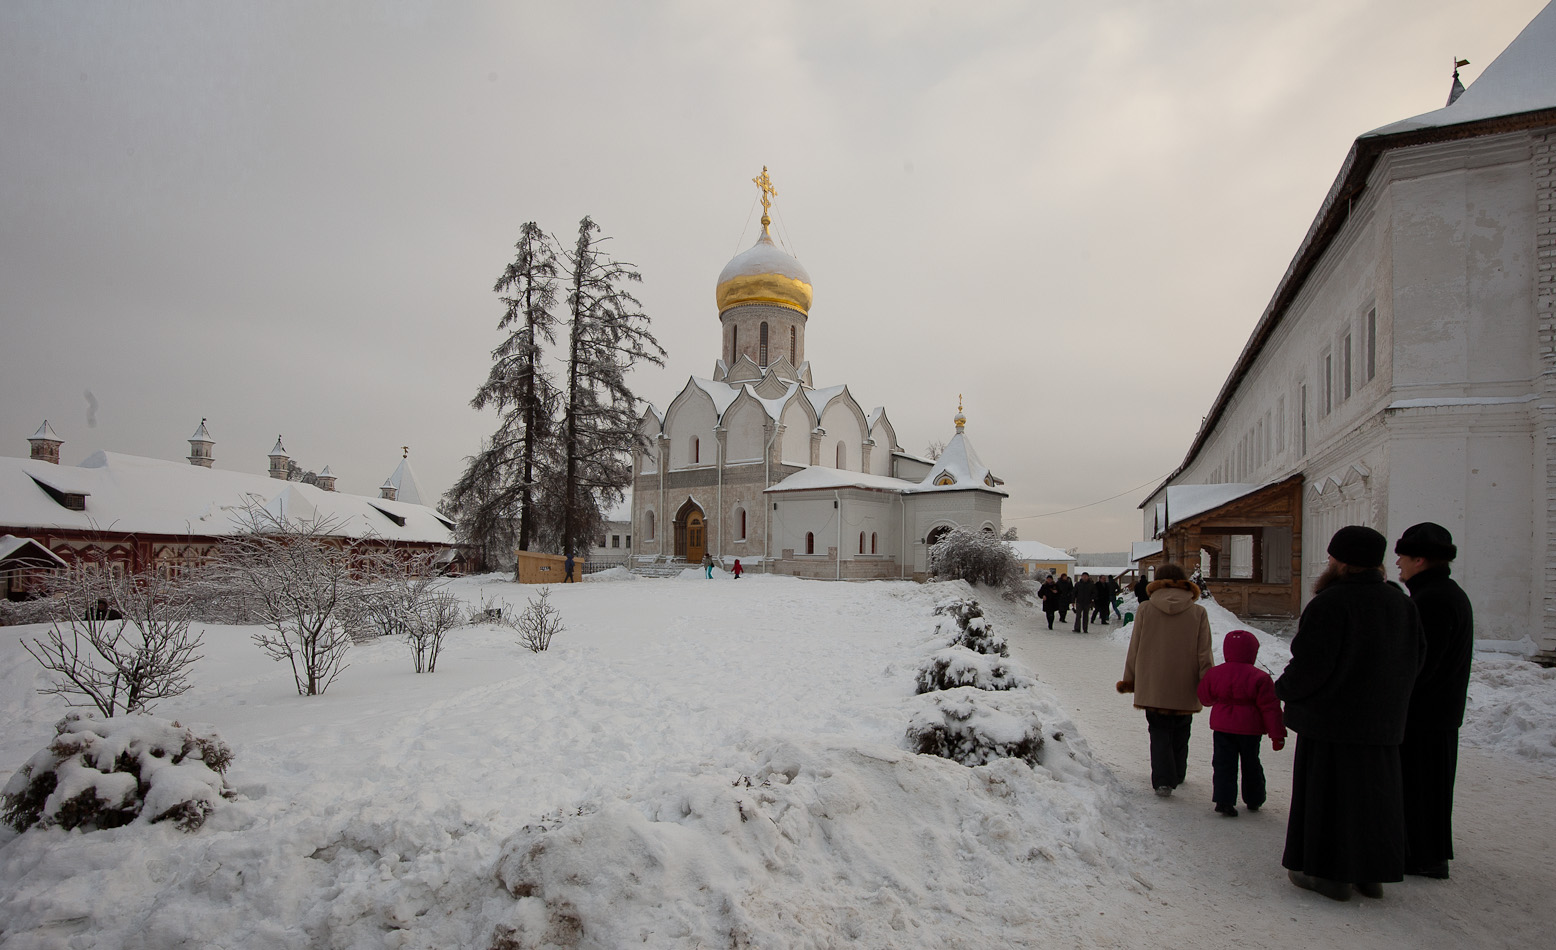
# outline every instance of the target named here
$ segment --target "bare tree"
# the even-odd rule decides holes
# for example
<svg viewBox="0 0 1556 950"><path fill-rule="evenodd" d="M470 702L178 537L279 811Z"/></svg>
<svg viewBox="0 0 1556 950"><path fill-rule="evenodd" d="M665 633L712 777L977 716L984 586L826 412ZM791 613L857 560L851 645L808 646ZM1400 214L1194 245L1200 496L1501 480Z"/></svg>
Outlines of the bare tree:
<svg viewBox="0 0 1556 950"><path fill-rule="evenodd" d="M446 584L433 569L432 554L406 555L390 552L358 565L371 578L360 612L367 625L380 635L404 637L411 649L415 672L434 672L446 633L465 622L464 610L458 598L446 591Z"/></svg>
<svg viewBox="0 0 1556 950"><path fill-rule="evenodd" d="M202 635L189 633L194 614L193 601L175 580L152 571L119 579L82 566L59 574L48 589L64 618L55 622L45 637L22 645L46 669L57 675L54 683L38 692L64 696L69 706L94 706L107 718L123 713L151 710L154 701L188 691L188 669L201 658Z"/></svg>
<svg viewBox="0 0 1556 950"><path fill-rule="evenodd" d="M537 598L530 601L525 611L514 619L505 621L519 634L519 643L534 653L546 650L555 634L564 630L559 610L549 603L549 590L542 588Z"/></svg>
<svg viewBox="0 0 1556 950"><path fill-rule="evenodd" d="M321 695L343 670L350 643L347 621L359 609L365 589L357 569L361 556L334 534L338 524L327 519L297 520L278 517L261 508L249 508L242 516L244 532L224 542L215 570L223 583L241 590L256 621L265 628L251 637L273 660L289 662L299 695Z"/></svg>

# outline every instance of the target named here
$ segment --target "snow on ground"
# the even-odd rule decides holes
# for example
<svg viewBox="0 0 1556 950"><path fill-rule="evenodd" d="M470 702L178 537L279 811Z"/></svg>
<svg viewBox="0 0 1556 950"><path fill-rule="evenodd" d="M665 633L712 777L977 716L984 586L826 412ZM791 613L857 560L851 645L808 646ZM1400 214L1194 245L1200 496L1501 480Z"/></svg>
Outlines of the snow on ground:
<svg viewBox="0 0 1556 950"><path fill-rule="evenodd" d="M1413 946L1452 934L1461 945L1496 945L1543 934L1536 915L1555 880L1547 809L1554 770L1548 755L1556 681L1523 661L1480 657L1466 734L1488 751L1467 753L1461 796L1492 786L1449 882L1408 882L1386 901L1336 906L1287 885L1277 867L1290 753L1269 753L1271 806L1236 822L1209 817L1208 732L1196 732L1189 786L1165 802L1144 790L1144 723L1114 689L1128 635L1106 627L1087 637L1041 629L1041 612L977 591L996 632L1011 639L1013 661L1041 681L1024 696L1045 725L1045 760L1034 770L1010 760L973 769L904 751L905 725L931 698L912 694L918 665L943 645L931 608L966 585L842 584L692 570L675 579L607 578L548 588L566 626L546 654L527 653L504 628L486 625L456 630L435 674L413 674L407 647L387 640L353 648L350 666L324 697L298 698L288 670L265 659L242 627L210 626L190 694L160 703L156 714L217 731L236 753L228 778L243 794L192 835L158 824L96 832L0 831L0 941L6 948L121 947L930 947L1163 946L1191 938L1202 946ZM17 641L40 627L0 630L0 779L49 742L62 702L35 693L45 678ZM489 577L461 579L453 589L471 604L522 606L534 590ZM1278 672L1286 657L1280 640L1262 634L1261 661ZM1212 611L1217 640L1238 623Z"/></svg>

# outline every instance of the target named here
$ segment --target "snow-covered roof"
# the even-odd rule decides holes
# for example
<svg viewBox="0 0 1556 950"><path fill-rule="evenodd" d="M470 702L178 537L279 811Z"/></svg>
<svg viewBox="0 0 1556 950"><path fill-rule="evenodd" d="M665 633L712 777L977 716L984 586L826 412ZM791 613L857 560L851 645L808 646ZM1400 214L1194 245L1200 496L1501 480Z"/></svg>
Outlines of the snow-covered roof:
<svg viewBox="0 0 1556 950"><path fill-rule="evenodd" d="M49 561L60 567L68 566L64 561L33 539L6 534L0 536L0 564L15 559L23 563L31 561Z"/></svg>
<svg viewBox="0 0 1556 950"><path fill-rule="evenodd" d="M1179 485L1170 486L1167 490L1164 517L1160 519L1161 527L1165 528L1213 510L1238 499L1276 483L1264 483L1234 483Z"/></svg>
<svg viewBox="0 0 1556 950"><path fill-rule="evenodd" d="M603 519L608 522L630 522L632 506L632 492L629 488L623 494L623 499L603 513Z"/></svg>
<svg viewBox="0 0 1556 950"><path fill-rule="evenodd" d="M1061 562L1073 563L1075 559L1064 551L1038 541L1013 540L1008 543L1017 553L1019 559L1025 561Z"/></svg>
<svg viewBox="0 0 1556 950"><path fill-rule="evenodd" d="M1448 126L1547 109L1556 108L1556 2L1546 6L1458 98L1447 106L1374 129L1364 137Z"/></svg>
<svg viewBox="0 0 1556 950"><path fill-rule="evenodd" d="M277 442L269 454L269 457L289 457L289 454L283 445L281 436L279 434Z"/></svg>
<svg viewBox="0 0 1556 950"><path fill-rule="evenodd" d="M1159 539L1153 540L1132 542L1130 556L1132 562L1137 562L1142 559L1158 554L1163 550L1163 542Z"/></svg>
<svg viewBox="0 0 1556 950"><path fill-rule="evenodd" d="M188 441L212 443L214 441L211 437L207 427L206 420L202 419L197 429Z"/></svg>
<svg viewBox="0 0 1556 950"><path fill-rule="evenodd" d="M778 246L765 230L754 245L731 259L718 276L718 283L722 284L735 277L768 274L778 274L811 284L811 277L800 262Z"/></svg>
<svg viewBox="0 0 1556 950"><path fill-rule="evenodd" d="M52 528L103 531L123 534L224 536L239 533L238 518L250 504L290 517L320 516L339 522L337 536L444 544L453 544L453 523L424 505L326 491L311 485L252 474L99 451L76 466L59 466L40 460L0 457L0 526L13 532ZM68 509L38 484L42 482L61 493L86 496L85 510Z"/></svg>
<svg viewBox="0 0 1556 950"><path fill-rule="evenodd" d="M977 489L1009 495L996 487L1000 482L981 461L964 432L958 431L952 438L925 478L913 490L917 492L950 491ZM944 480L949 484L936 484Z"/></svg>
<svg viewBox="0 0 1556 950"><path fill-rule="evenodd" d="M46 419L45 419L36 432L30 438L30 440L45 440L59 442L63 441L54 431Z"/></svg>
<svg viewBox="0 0 1556 950"><path fill-rule="evenodd" d="M846 390L846 385L838 385L822 389L814 389L806 392L806 397L810 402L818 418L823 414L828 404L835 398Z"/></svg>
<svg viewBox="0 0 1556 950"><path fill-rule="evenodd" d="M810 466L788 477L766 490L768 492L780 492L824 489L861 488L897 492L911 491L916 487L914 483L892 477L819 466Z"/></svg>

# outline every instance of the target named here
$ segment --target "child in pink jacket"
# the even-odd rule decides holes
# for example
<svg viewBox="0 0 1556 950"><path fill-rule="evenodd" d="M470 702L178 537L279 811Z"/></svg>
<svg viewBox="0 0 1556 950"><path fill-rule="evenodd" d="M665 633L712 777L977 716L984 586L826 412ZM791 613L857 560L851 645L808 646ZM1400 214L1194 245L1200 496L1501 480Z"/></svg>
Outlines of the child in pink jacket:
<svg viewBox="0 0 1556 950"><path fill-rule="evenodd" d="M1224 662L1211 668L1198 685L1198 699L1211 709L1209 724L1213 732L1213 799L1216 811L1229 818L1239 815L1236 808L1239 761L1242 767L1242 798L1250 811L1257 811L1266 800L1266 782L1259 756L1262 735L1269 734L1274 752L1284 747L1286 731L1271 675L1255 665L1259 644L1254 634L1246 630L1233 630L1224 637L1223 648Z"/></svg>

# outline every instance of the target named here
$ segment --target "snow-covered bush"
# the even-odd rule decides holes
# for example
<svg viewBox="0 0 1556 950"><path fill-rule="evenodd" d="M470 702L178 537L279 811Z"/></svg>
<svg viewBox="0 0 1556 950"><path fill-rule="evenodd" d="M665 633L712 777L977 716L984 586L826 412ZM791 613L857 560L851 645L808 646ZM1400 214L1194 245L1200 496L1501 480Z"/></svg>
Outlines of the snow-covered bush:
<svg viewBox="0 0 1556 950"><path fill-rule="evenodd" d="M958 527L949 532L929 549L929 569L932 574L942 579L960 579L972 583L1005 588L1008 593L1018 594L1025 590L1026 583L1018 556L1009 544L994 536Z"/></svg>
<svg viewBox="0 0 1556 950"><path fill-rule="evenodd" d="M917 693L923 693L966 686L982 690L1000 691L1033 686L1036 682L1031 677L1016 671L1005 657L999 653L986 654L959 647L951 647L939 651L926 659L919 668L917 679Z"/></svg>
<svg viewBox="0 0 1556 950"><path fill-rule="evenodd" d="M549 590L542 588L537 598L531 600L523 613L504 622L518 633L519 643L534 653L546 650L555 634L564 630L559 610L549 603Z"/></svg>
<svg viewBox="0 0 1556 950"><path fill-rule="evenodd" d="M466 614L460 601L446 590L447 584L435 571L431 555L404 555L388 553L367 559L363 572L366 577L365 589L355 612L348 624L354 631L364 631L371 637L393 636L403 638L410 647L415 673L433 672L446 634L466 621Z"/></svg>
<svg viewBox="0 0 1556 950"><path fill-rule="evenodd" d="M56 725L56 738L13 775L3 790L3 820L20 832L34 826L90 830L113 828L139 820L154 822L170 820L188 832L198 829L223 798L237 797L223 776L233 756L229 747L214 733L198 734L176 722L144 715L128 715L99 720L72 713Z"/></svg>
<svg viewBox="0 0 1556 950"><path fill-rule="evenodd" d="M99 571L72 569L53 578L46 592L55 610L53 627L42 637L21 644L45 670L55 674L53 683L39 693L64 696L70 706L95 706L105 717L151 709L154 700L180 695L190 688L186 673L200 657L201 633L190 634L195 606L176 581L154 571L118 578Z"/></svg>
<svg viewBox="0 0 1556 950"><path fill-rule="evenodd" d="M930 707L915 713L909 722L906 735L909 748L918 753L941 756L968 766L983 765L1001 758L1018 758L1030 765L1039 764L1044 743L1041 723L1026 703L1010 702L1010 712L1003 708L1007 698L1015 694L998 692L992 693L968 687L931 694Z"/></svg>
<svg viewBox="0 0 1556 950"><path fill-rule="evenodd" d="M976 600L969 598L954 598L939 602L934 609L934 614L946 616L951 622L941 621L936 624L936 633L950 636L948 646L961 646L978 653L1007 656L1009 651L1005 638L994 633Z"/></svg>

